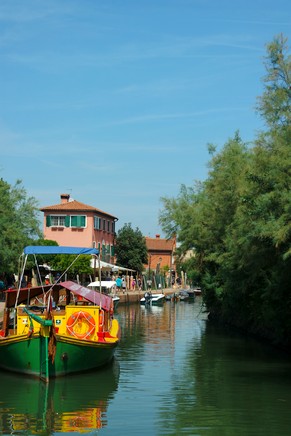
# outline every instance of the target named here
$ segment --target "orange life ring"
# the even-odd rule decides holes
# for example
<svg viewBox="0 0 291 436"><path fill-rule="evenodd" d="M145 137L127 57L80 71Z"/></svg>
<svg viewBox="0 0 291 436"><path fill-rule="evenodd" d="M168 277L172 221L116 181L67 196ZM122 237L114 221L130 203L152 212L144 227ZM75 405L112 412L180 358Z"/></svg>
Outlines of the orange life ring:
<svg viewBox="0 0 291 436"><path fill-rule="evenodd" d="M66 326L69 334L76 337L80 339L88 339L94 334L96 325L94 319L88 312L80 311L79 312L75 312L68 318ZM84 333L83 331L83 324L87 325L87 329ZM81 326L81 330L80 332L78 331Z"/></svg>

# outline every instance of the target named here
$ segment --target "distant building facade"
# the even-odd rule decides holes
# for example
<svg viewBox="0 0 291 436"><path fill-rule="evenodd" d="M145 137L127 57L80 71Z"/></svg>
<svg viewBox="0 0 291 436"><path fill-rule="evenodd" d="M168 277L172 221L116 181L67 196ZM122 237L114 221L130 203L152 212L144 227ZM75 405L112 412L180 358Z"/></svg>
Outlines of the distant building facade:
<svg viewBox="0 0 291 436"><path fill-rule="evenodd" d="M174 255L176 248L176 238L168 239L161 238L158 233L155 238L146 237L146 243L148 255L148 264L144 265L146 270L155 270L153 271L169 269L167 271L171 271L172 275L175 275L176 268Z"/></svg>
<svg viewBox="0 0 291 436"><path fill-rule="evenodd" d="M40 210L44 213L43 226L44 239L54 240L61 246L91 247L99 249L101 255L101 259L110 263L114 261L115 234L115 224L118 218L108 213L70 198L70 194L61 194L60 198L61 202L55 205L43 207Z"/></svg>

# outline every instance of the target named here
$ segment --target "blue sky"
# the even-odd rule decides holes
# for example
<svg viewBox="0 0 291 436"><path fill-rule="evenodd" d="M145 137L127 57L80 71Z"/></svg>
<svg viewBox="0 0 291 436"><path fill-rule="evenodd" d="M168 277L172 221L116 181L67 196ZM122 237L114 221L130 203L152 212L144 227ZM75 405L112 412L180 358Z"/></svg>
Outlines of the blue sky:
<svg viewBox="0 0 291 436"><path fill-rule="evenodd" d="M74 199L98 208L118 217L117 230L126 223L139 228L145 236L164 235L157 222L162 206L161 197L176 197L182 184L190 186L196 181L207 178L208 142L221 148L238 129L243 140L250 143L264 126L255 111L256 99L263 91L265 45L281 32L290 40L291 20L291 2L287 0L219 0L0 0L0 177L12 185L20 178L28 195L37 198L40 207L59 203L61 193L70 193Z"/></svg>

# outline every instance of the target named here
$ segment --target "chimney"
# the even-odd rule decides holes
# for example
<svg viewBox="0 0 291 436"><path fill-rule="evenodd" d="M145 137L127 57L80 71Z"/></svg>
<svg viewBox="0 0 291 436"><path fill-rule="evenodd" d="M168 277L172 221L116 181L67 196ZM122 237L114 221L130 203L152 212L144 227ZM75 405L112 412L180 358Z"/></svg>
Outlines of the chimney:
<svg viewBox="0 0 291 436"><path fill-rule="evenodd" d="M160 234L156 234L156 237L157 239L160 238Z"/></svg>
<svg viewBox="0 0 291 436"><path fill-rule="evenodd" d="M62 194L60 195L61 201L62 204L69 202L70 196L70 194Z"/></svg>

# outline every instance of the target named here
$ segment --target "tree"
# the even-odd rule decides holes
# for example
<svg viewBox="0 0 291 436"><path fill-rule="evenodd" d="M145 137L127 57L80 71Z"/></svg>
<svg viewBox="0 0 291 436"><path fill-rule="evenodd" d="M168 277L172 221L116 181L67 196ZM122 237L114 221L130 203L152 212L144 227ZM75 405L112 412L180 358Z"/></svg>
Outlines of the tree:
<svg viewBox="0 0 291 436"><path fill-rule="evenodd" d="M178 199L161 199L164 203L164 210L160 216L160 223L167 236L171 236L167 232L175 230L179 244L177 252L181 259L190 250L194 250L195 255L191 262L184 262L181 266L184 271L197 282L198 278L206 278L204 286L220 295L220 284L223 280L220 276L220 269L225 257L225 239L231 225L243 188L243 180L249 160L249 153L237 132L234 137L227 142L220 153L214 154L214 150L211 151L212 158L209 164L209 178L202 184L197 184L193 189L182 186Z"/></svg>
<svg viewBox="0 0 291 436"><path fill-rule="evenodd" d="M36 246L58 246L57 242L53 240L48 240L41 238L33 240L29 244L29 245ZM38 255L38 264L47 264L51 267L53 263L55 256L56 255ZM27 270L31 269L35 267L35 260L30 256L28 256L27 263Z"/></svg>
<svg viewBox="0 0 291 436"><path fill-rule="evenodd" d="M274 38L272 42L267 45L267 54L265 64L267 73L263 80L266 83L265 90L262 96L258 97L258 101L257 110L265 120L270 127L289 126L290 128L291 114L290 108L291 90L291 57L287 52L288 48L287 43L287 39L281 34Z"/></svg>
<svg viewBox="0 0 291 436"><path fill-rule="evenodd" d="M93 273L93 269L90 262L91 261L91 257L87 255L81 255L77 257L76 255L55 255L54 259L52 260L50 264L54 270L64 273L67 270L68 277L75 279L77 275L84 275Z"/></svg>
<svg viewBox="0 0 291 436"><path fill-rule="evenodd" d="M0 210L0 273L13 273L17 268L19 256L22 252L24 246L28 245L36 238L41 236L40 225L37 215L38 213L38 205L36 199L32 197L27 197L27 194L20 180L17 180L14 186L9 185L6 181L0 178L0 195L1 199Z"/></svg>
<svg viewBox="0 0 291 436"><path fill-rule="evenodd" d="M126 223L118 232L116 239L116 252L117 264L127 268L135 270L137 273L141 273L143 269L143 266L148 260L146 242L145 238L137 227L134 231L132 228L130 223Z"/></svg>
<svg viewBox="0 0 291 436"><path fill-rule="evenodd" d="M259 99L258 110L265 120L268 129L257 136L251 146L246 147L237 133L217 154L214 147L208 147L212 157L209 166L209 175L199 190L183 187L177 199L163 199L164 210L159 218L165 233L175 230L182 255L192 246L196 255L182 267L188 276L199 280L204 289L204 300L209 311L217 314L219 318L265 336L279 343L290 345L291 329L290 309L291 305L290 285L291 247L291 122L290 92L291 62L287 52L286 40L281 35L267 46L268 54L266 64L267 71L265 92Z"/></svg>
<svg viewBox="0 0 291 436"><path fill-rule="evenodd" d="M77 275L81 275L84 277L87 275L93 274L93 269L91 266L91 256L86 255L82 255L78 256L76 255L58 254L60 255L50 254L51 255L45 254L47 255L38 255L39 262L48 264L52 269L53 271L57 271L62 273L66 272L68 278L75 279ZM33 242L31 245L42 246L58 246L57 242L53 240L43 239L42 238ZM34 266L31 260L30 263L28 261L28 268Z"/></svg>

